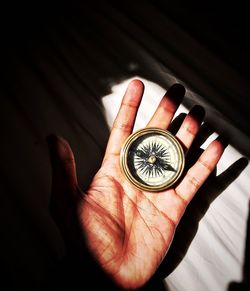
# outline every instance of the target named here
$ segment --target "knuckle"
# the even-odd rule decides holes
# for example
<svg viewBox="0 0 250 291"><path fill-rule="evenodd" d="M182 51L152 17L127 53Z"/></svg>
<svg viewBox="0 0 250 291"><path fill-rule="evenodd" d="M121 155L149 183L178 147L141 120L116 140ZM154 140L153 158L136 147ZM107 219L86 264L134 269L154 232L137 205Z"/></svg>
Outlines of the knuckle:
<svg viewBox="0 0 250 291"><path fill-rule="evenodd" d="M188 176L188 180L191 185L194 186L195 189L199 189L201 185L201 181L195 177L189 174Z"/></svg>
<svg viewBox="0 0 250 291"><path fill-rule="evenodd" d="M200 158L199 157L198 162L199 164L210 172L212 172L213 169L208 162Z"/></svg>
<svg viewBox="0 0 250 291"><path fill-rule="evenodd" d="M113 128L124 131L126 132L131 130L131 125L129 123L125 122L115 122L113 126Z"/></svg>

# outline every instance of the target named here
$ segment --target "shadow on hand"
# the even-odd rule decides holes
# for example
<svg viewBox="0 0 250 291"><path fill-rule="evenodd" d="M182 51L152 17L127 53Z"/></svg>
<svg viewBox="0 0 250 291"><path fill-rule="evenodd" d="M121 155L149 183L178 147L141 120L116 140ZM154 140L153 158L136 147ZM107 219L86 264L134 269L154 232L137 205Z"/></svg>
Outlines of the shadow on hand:
<svg viewBox="0 0 250 291"><path fill-rule="evenodd" d="M240 158L219 175L216 177L216 168L207 180L199 190L188 206L177 228L171 247L152 280L163 280L176 268L186 254L189 247L198 230L199 222L205 214L212 202L236 179L248 164L248 160L245 158ZM200 147L213 131L211 127L207 123L203 123L200 131L197 137L189 151L186 158L186 163L187 169L195 163L203 151ZM182 114L176 118L174 126L171 129L172 133L176 133L177 129L186 115ZM166 286L166 290L168 290Z"/></svg>
<svg viewBox="0 0 250 291"><path fill-rule="evenodd" d="M216 177L216 170L212 173L205 183L198 192L187 208L185 213L177 228L171 247L161 265L150 281L138 290L145 291L164 291L168 290L168 286L164 280L178 265L185 255L198 229L199 222L209 208L210 203L232 183L240 174L246 166L248 162L246 158L241 158ZM69 240L65 240L66 246L68 253L61 261L56 259L54 265L54 269L50 271L51 277L47 282L46 290L51 290L60 288L64 290L78 290L80 285L85 290L101 290L104 286L108 286L109 290L120 290L120 288L106 275L87 250L81 243L87 240L82 237L75 239L73 234L66 234ZM207 138L214 131L204 122L198 135L186 157L186 165L188 170L197 160L203 150L200 147ZM176 118L170 128L171 132L175 134L179 126L185 117L185 114L182 114ZM76 229L80 227L79 222L76 218L72 222L76 227L75 233L82 233Z"/></svg>

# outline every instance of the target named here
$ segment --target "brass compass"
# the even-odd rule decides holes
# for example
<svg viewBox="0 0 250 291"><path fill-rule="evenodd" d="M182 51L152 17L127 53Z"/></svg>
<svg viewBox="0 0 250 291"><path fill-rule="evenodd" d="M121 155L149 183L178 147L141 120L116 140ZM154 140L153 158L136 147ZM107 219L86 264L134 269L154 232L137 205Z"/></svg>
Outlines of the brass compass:
<svg viewBox="0 0 250 291"><path fill-rule="evenodd" d="M184 169L185 157L182 147L179 142L169 131L157 128L145 128L135 132L128 137L122 148L120 158L120 162L122 170L127 179L135 186L141 190L153 192L163 191L173 185L180 177Z"/></svg>

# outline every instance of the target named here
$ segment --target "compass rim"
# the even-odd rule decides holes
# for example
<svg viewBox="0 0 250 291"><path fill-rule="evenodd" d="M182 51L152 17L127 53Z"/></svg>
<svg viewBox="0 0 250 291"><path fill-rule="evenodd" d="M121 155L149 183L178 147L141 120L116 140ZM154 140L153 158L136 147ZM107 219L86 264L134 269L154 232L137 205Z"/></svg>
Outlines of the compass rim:
<svg viewBox="0 0 250 291"><path fill-rule="evenodd" d="M144 191L151 192L159 192L167 189L174 185L179 179L183 172L185 164L185 157L183 149L180 143L176 137L172 133L167 130L155 127L149 127L147 128L139 129L131 134L125 141L122 147L120 157L120 162L121 168L125 176L130 182L132 184L137 188ZM163 135L165 138L170 139L177 149L177 153L180 161L180 165L178 166L178 170L176 175L175 175L169 180L159 185L147 185L142 183L135 178L131 172L128 166L127 159L128 161L128 153L131 146L136 139L142 136L152 133L159 135Z"/></svg>

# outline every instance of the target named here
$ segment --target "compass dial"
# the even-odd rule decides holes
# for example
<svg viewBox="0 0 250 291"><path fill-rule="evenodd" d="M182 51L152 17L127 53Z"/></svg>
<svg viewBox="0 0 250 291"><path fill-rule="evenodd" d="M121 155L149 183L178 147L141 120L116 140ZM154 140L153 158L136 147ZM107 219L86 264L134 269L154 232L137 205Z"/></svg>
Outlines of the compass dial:
<svg viewBox="0 0 250 291"><path fill-rule="evenodd" d="M121 167L127 179L138 188L147 191L161 191L168 188L175 183L182 173L184 166L184 154L181 146L177 139L168 131L157 128L146 128L136 132L129 136L124 145L121 152Z"/></svg>

